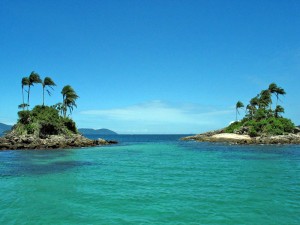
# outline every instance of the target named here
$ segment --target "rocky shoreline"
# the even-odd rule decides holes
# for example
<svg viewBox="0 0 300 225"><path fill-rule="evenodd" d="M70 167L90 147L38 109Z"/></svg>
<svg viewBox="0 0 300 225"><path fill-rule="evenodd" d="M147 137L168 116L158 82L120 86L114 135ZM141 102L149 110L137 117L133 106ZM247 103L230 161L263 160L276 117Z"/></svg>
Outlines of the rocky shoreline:
<svg viewBox="0 0 300 225"><path fill-rule="evenodd" d="M103 139L93 140L87 138L79 134L75 134L67 136L68 135L49 135L42 138L31 135L21 135L17 136L17 135L8 134L5 136L0 138L0 150L18 150L35 149L39 150L40 149L58 149L75 148L88 147L106 145L113 144L117 144L117 141L108 141Z"/></svg>
<svg viewBox="0 0 300 225"><path fill-rule="evenodd" d="M272 135L274 136L267 135L263 135L256 137L250 137L249 135L226 133L221 129L222 130L218 130L204 133L195 135L196 136L190 136L182 138L180 140L187 141L209 142L221 142L233 144L300 144L300 132L292 133L281 135Z"/></svg>

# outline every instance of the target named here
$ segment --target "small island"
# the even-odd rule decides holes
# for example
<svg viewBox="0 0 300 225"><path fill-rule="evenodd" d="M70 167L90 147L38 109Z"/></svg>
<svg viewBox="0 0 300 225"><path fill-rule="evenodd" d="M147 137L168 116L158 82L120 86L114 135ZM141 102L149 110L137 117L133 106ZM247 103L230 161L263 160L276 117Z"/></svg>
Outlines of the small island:
<svg viewBox="0 0 300 225"><path fill-rule="evenodd" d="M236 144L300 144L300 128L294 124L291 120L283 117L284 109L278 102L281 101L279 97L286 94L285 90L274 83L271 83L267 89L261 91L258 95L251 99L245 110L245 116L238 122L239 109L244 108L244 104L239 100L236 104L236 121L232 123L227 127L221 129L192 136L185 137L181 139L186 141L191 140L202 142L226 142ZM275 106L272 108L273 104L272 97L276 98Z"/></svg>
<svg viewBox="0 0 300 225"><path fill-rule="evenodd" d="M74 107L77 107L76 101L79 97L73 88L69 85L64 86L61 92L62 96L62 102L51 106L45 106L45 90L50 96L52 88L56 85L50 77L46 77L43 81L40 77L38 73L32 72L29 77L24 77L21 82L22 92L22 98L23 102L19 105L18 120L16 124L12 128L5 136L0 138L0 150L32 149L59 149L85 147L118 143L115 141L107 141L103 139L93 140L87 138L81 135L78 131L75 122L68 116L72 114ZM30 89L35 84L42 84L43 89L42 98L42 105L34 106L32 110L29 110L30 102ZM25 104L24 91L27 92L27 101ZM26 86L28 90L24 90Z"/></svg>

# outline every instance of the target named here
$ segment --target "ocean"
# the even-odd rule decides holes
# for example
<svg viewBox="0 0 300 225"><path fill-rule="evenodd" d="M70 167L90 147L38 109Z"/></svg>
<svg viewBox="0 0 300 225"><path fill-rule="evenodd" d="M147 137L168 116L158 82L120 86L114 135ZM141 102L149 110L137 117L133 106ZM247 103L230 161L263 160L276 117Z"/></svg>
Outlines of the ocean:
<svg viewBox="0 0 300 225"><path fill-rule="evenodd" d="M256 145L244 146L215 143L182 142L178 139L185 135L115 135L102 138L118 140L119 144L109 146L77 149L55 150L39 150L0 151L0 224L176 224L255 224L259 225L274 224L300 224L300 145L284 145L280 146ZM98 138L96 135L89 138Z"/></svg>

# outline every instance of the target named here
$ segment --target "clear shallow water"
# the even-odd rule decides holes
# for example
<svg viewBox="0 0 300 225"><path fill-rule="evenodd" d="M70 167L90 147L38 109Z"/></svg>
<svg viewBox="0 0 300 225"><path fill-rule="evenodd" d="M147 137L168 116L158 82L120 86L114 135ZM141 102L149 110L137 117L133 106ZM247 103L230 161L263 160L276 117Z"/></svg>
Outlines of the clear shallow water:
<svg viewBox="0 0 300 225"><path fill-rule="evenodd" d="M0 224L300 224L300 146L233 146L222 144L214 144L177 141L180 136L133 136L124 135L106 138L120 140L121 144L114 146L67 150L35 151L0 151Z"/></svg>

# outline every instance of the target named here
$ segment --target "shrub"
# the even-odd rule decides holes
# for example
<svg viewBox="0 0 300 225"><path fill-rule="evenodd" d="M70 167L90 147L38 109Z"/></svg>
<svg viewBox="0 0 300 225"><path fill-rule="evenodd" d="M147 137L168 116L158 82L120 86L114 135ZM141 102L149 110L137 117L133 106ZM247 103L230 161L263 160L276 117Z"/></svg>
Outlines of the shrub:
<svg viewBox="0 0 300 225"><path fill-rule="evenodd" d="M31 112L26 110L27 111L19 111L18 114L19 120L17 121L23 124L29 124L31 120L30 118L31 114Z"/></svg>
<svg viewBox="0 0 300 225"><path fill-rule="evenodd" d="M63 123L66 128L73 133L78 133L75 122L71 119L66 117L64 118L62 118Z"/></svg>
<svg viewBox="0 0 300 225"><path fill-rule="evenodd" d="M259 120L260 121L252 120L248 120L243 123L241 122L236 122L225 128L225 132L228 132L236 130L237 128L242 126L247 127L248 127L248 134L252 137L258 136L259 134L276 135L281 135L287 133L293 132L295 126L290 119L282 118L268 117L270 118Z"/></svg>
<svg viewBox="0 0 300 225"><path fill-rule="evenodd" d="M229 133L235 133L233 132L237 130L242 126L242 122L236 122L238 121L231 123L229 126L225 128L224 132Z"/></svg>
<svg viewBox="0 0 300 225"><path fill-rule="evenodd" d="M19 118L16 131L19 134L31 134L38 135L41 137L48 135L71 134L78 133L75 122L69 118L64 118L60 116L58 110L52 107L44 106L36 106L30 111L22 111L18 112Z"/></svg>
<svg viewBox="0 0 300 225"><path fill-rule="evenodd" d="M256 137L258 134L254 127L251 127L249 130L249 136L252 137Z"/></svg>

